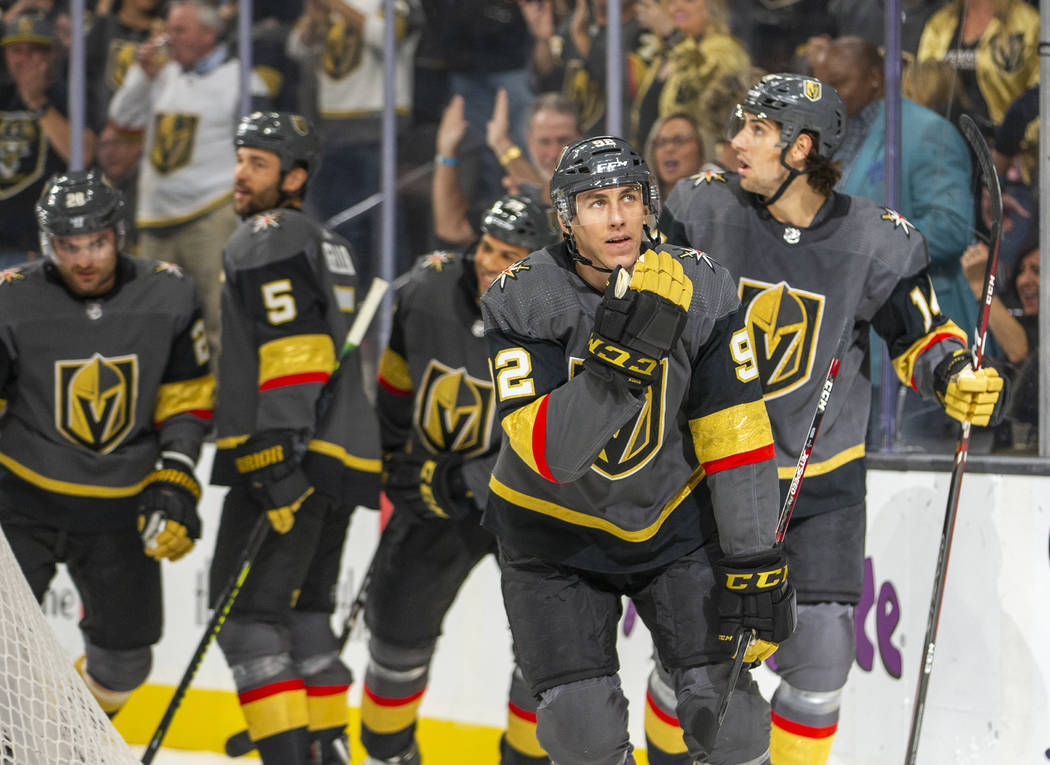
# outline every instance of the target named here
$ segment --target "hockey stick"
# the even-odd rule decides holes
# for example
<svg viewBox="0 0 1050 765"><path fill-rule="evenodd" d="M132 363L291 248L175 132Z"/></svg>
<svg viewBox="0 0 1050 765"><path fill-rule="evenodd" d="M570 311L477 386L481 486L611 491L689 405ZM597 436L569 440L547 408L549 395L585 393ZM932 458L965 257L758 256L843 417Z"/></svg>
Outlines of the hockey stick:
<svg viewBox="0 0 1050 765"><path fill-rule="evenodd" d="M923 648L920 657L921 663L905 760L906 765L915 765L931 672L933 663L940 614L945 590L947 570L968 450L971 425L965 420L961 426L950 483ZM990 151L978 127L967 114L959 117L959 128L969 144L978 165L980 180L990 196L991 210L990 248L987 260L979 318L975 329L971 363L975 371L981 368L985 347L991 304L995 286L995 275L998 263L1003 214L1001 191Z"/></svg>
<svg viewBox="0 0 1050 765"><path fill-rule="evenodd" d="M847 317L828 369L803 447L801 451L789 489L782 504L775 533L775 546L782 546L811 454L843 359L852 340L853 320ZM744 656L755 636L754 630L741 628L735 636L736 653L728 682L719 699L717 725L720 730L726 715L730 699L742 672Z"/></svg>
<svg viewBox="0 0 1050 765"><path fill-rule="evenodd" d="M208 648L221 629L241 589L268 534L270 523L266 513L261 513L252 530L235 572L215 601L215 610L177 687L141 759L142 765L149 765L153 760L173 720L175 714L196 674ZM381 279L373 279L371 286L347 334L337 359L336 364L318 400L319 409L326 390L330 391L345 358L359 346L388 286L387 282Z"/></svg>

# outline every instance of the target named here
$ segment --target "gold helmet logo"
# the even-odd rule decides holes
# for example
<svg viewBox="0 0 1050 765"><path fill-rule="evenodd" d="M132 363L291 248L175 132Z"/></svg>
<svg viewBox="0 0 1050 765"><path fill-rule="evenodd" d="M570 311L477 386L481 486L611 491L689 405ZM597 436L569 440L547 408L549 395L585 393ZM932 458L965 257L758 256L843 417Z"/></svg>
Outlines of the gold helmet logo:
<svg viewBox="0 0 1050 765"><path fill-rule="evenodd" d="M59 361L55 365L56 403L56 428L69 440L85 448L105 454L116 448L134 426L138 379L138 360L136 355L108 358L96 353L90 359Z"/></svg>
<svg viewBox="0 0 1050 765"><path fill-rule="evenodd" d="M818 336L825 298L821 295L791 288L787 283L771 284L741 278L740 285L741 303L746 306L746 322L751 346L755 355L765 398L770 399L783 395L805 383L811 375L816 338Z"/></svg>
<svg viewBox="0 0 1050 765"><path fill-rule="evenodd" d="M811 101L816 102L821 100L822 92L822 86L819 81L811 80L807 80L804 84L804 95Z"/></svg>
<svg viewBox="0 0 1050 765"><path fill-rule="evenodd" d="M463 367L453 369L432 358L420 381L416 426L424 443L435 452L460 451L467 457L483 453L490 448L494 408L493 388L490 380L471 377Z"/></svg>

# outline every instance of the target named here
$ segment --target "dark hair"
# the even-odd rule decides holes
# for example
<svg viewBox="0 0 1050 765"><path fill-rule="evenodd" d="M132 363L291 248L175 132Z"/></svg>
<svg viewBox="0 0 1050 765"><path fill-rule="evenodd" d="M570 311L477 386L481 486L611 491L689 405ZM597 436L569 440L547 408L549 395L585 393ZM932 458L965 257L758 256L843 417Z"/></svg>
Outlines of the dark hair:
<svg viewBox="0 0 1050 765"><path fill-rule="evenodd" d="M818 193L824 196L831 194L842 175L841 162L826 158L816 153L816 138L808 131L802 131L813 139L813 147L805 158L806 180L810 187Z"/></svg>
<svg viewBox="0 0 1050 765"><path fill-rule="evenodd" d="M551 111L567 115L573 119L577 135L583 135L582 118L578 105L574 100L562 92L552 91L538 94L531 103L527 115L526 125L531 128L533 119L539 111Z"/></svg>

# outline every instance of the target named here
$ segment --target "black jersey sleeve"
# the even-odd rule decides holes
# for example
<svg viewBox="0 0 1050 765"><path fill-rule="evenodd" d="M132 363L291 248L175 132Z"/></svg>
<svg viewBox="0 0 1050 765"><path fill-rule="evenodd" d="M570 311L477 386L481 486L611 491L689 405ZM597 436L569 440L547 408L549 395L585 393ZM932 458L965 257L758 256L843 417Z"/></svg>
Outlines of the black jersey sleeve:
<svg viewBox="0 0 1050 765"><path fill-rule="evenodd" d="M413 385L407 358L403 327L404 303L399 301L393 315L390 337L379 361L377 396L376 402L380 426L381 446L384 452L401 449L406 445L410 438L413 407Z"/></svg>

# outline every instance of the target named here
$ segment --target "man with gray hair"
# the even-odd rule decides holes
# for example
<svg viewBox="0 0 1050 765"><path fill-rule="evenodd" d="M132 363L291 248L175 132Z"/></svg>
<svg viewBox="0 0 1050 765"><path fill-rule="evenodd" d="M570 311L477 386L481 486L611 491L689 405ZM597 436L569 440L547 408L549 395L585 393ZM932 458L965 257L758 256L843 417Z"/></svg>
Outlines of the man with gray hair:
<svg viewBox="0 0 1050 765"><path fill-rule="evenodd" d="M216 351L219 346L219 304L222 245L236 228L237 219L230 203L233 160L227 145L239 115L239 63L221 40L222 19L215 8L202 0L175 0L168 9L165 34L156 35L139 47L135 62L110 103L109 118L118 128L144 135L136 215L142 252L154 258L172 262L188 270L203 296L208 340ZM263 80L253 75L251 87L255 107L265 107L266 91Z"/></svg>

